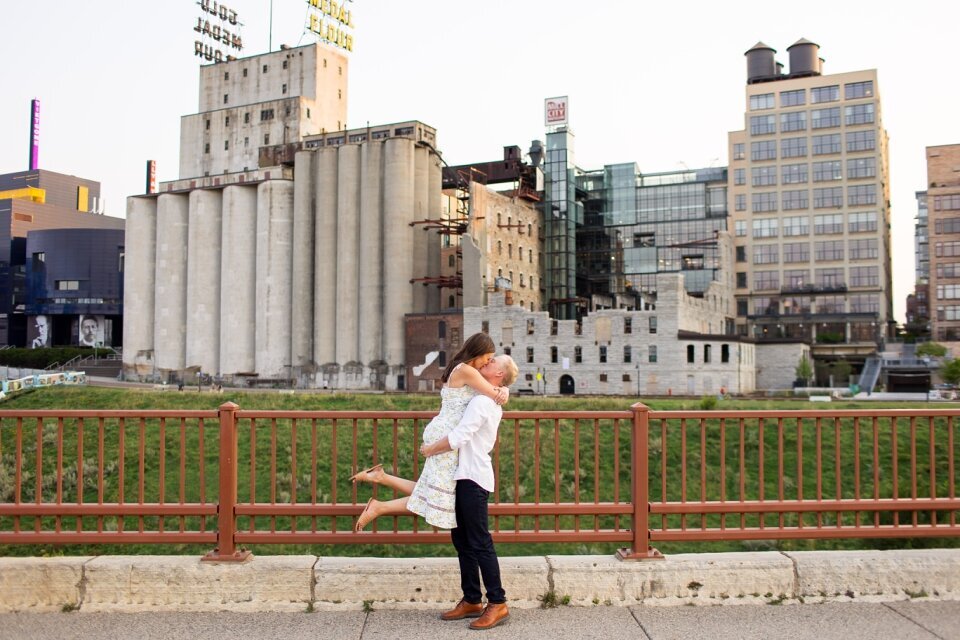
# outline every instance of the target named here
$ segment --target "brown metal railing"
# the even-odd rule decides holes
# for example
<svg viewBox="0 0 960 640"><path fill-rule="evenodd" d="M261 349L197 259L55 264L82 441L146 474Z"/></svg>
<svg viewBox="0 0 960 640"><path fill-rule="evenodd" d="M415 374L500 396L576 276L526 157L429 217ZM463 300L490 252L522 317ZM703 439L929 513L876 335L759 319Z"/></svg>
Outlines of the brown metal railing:
<svg viewBox="0 0 960 640"><path fill-rule="evenodd" d="M658 558L651 545L659 541L957 536L957 410L770 411L652 411L640 403L627 411L549 412L505 412L493 457L497 482L490 508L492 529L497 542L554 543L624 543L623 558ZM245 411L230 402L214 411L0 411L0 543L203 543L217 547L208 559L242 560L246 544L367 544L448 542L448 535L411 517L381 518L359 534L351 527L369 495L388 500L396 495L382 487L352 486L347 479L358 469L380 461L393 474L414 479L420 472L419 439L433 412Z"/></svg>

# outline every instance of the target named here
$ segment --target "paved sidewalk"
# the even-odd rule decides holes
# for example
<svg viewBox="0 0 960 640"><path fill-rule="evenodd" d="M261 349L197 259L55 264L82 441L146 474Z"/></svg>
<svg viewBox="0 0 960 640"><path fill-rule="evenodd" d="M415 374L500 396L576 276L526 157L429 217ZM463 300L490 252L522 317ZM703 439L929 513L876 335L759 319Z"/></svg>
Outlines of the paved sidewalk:
<svg viewBox="0 0 960 640"><path fill-rule="evenodd" d="M810 604L779 606L701 606L561 607L554 609L514 609L509 620L497 628L479 634L467 629L467 621L443 622L437 618L440 610L349 612L281 613L93 613L0 614L0 639L37 640L64 640L97 637L137 638L141 639L192 638L235 640L239 638L283 638L287 640L412 640L547 639L551 640L626 639L649 640L742 640L750 638L769 640L887 640L960 640L960 602L929 602L913 601L875 604Z"/></svg>

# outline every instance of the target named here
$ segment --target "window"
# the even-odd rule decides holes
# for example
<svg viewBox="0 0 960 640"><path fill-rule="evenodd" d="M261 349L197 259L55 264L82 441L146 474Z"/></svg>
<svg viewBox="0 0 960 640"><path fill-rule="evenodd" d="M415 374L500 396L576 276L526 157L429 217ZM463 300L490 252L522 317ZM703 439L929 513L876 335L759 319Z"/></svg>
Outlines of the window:
<svg viewBox="0 0 960 640"><path fill-rule="evenodd" d="M841 149L840 134L828 134L824 135L813 136L813 155L824 155L836 153L840 153Z"/></svg>
<svg viewBox="0 0 960 640"><path fill-rule="evenodd" d="M809 217L805 216L791 216L782 219L783 235L785 237L805 236L809 235Z"/></svg>
<svg viewBox="0 0 960 640"><path fill-rule="evenodd" d="M783 278L784 286L791 289L797 289L802 288L810 282L809 277L809 270L805 269L792 269L783 271ZM809 248L807 248L808 256L809 254Z"/></svg>
<svg viewBox="0 0 960 640"><path fill-rule="evenodd" d="M205 143L204 146L204 152L205 154L209 154L210 150L210 145L209 143Z"/></svg>
<svg viewBox="0 0 960 640"><path fill-rule="evenodd" d="M445 368L447 363L447 356L446 351L440 350L438 358L438 367Z"/></svg>
<svg viewBox="0 0 960 640"><path fill-rule="evenodd" d="M742 246L736 246L735 248L736 262L747 262L746 253L746 247Z"/></svg>
<svg viewBox="0 0 960 640"><path fill-rule="evenodd" d="M249 137L245 137L244 140L244 146L247 147L249 146ZM244 171L246 171L246 167L245 166Z"/></svg>
<svg viewBox="0 0 960 640"><path fill-rule="evenodd" d="M805 188L801 190L788 190L782 192L782 209L785 211L801 209L806 209L809 207L808 192Z"/></svg>
<svg viewBox="0 0 960 640"><path fill-rule="evenodd" d="M936 271L938 278L960 278L960 263L950 263L946 264L938 262Z"/></svg>
<svg viewBox="0 0 960 640"><path fill-rule="evenodd" d="M230 124L230 116L226 116L225 119L225 126L229 126Z"/></svg>
<svg viewBox="0 0 960 640"><path fill-rule="evenodd" d="M748 284L747 283L747 272L736 272L736 288L747 288Z"/></svg>
<svg viewBox="0 0 960 640"><path fill-rule="evenodd" d="M840 120L840 107L833 107L831 108L817 109L811 110L811 129L817 129L839 127L841 123Z"/></svg>
<svg viewBox="0 0 960 640"><path fill-rule="evenodd" d="M815 242L815 262L830 261L836 261L843 260L844 256L844 244L842 240L832 240L828 241L819 241Z"/></svg>
<svg viewBox="0 0 960 640"><path fill-rule="evenodd" d="M712 345L707 344L703 346L703 359L704 363L711 363L711 357Z"/></svg>
<svg viewBox="0 0 960 640"><path fill-rule="evenodd" d="M824 215L818 215L814 216L814 231L815 235L824 235L839 234L843 233L843 214L826 214Z"/></svg>
<svg viewBox="0 0 960 640"><path fill-rule="evenodd" d="M224 94L223 97L223 104L228 104L229 98L228 94Z"/></svg>
<svg viewBox="0 0 960 640"><path fill-rule="evenodd" d="M574 357L575 363L582 363L582 348L578 346L574 348Z"/></svg>
<svg viewBox="0 0 960 640"><path fill-rule="evenodd" d="M557 363L558 361L558 347L554 346L551 346L550 351L551 364L552 363Z"/></svg>
<svg viewBox="0 0 960 640"><path fill-rule="evenodd" d="M79 289L79 280L57 280L55 283L57 290L64 291L71 291Z"/></svg>
<svg viewBox="0 0 960 640"><path fill-rule="evenodd" d="M551 322L550 331L550 335L552 336L556 336L558 331L558 321L556 320L552 320Z"/></svg>
<svg viewBox="0 0 960 640"><path fill-rule="evenodd" d="M534 348L532 347L527 347L526 350L526 360L527 364L534 363Z"/></svg>
<svg viewBox="0 0 960 640"><path fill-rule="evenodd" d="M775 160L777 156L776 145L776 141L769 140L765 141L751 142L751 161Z"/></svg>
<svg viewBox="0 0 960 640"><path fill-rule="evenodd" d="M847 100L860 98L873 97L873 81L863 81L865 82L850 83L844 84L845 94L845 98Z"/></svg>
<svg viewBox="0 0 960 640"><path fill-rule="evenodd" d="M270 137L269 133L266 133L264 136L264 145L269 145L270 141Z"/></svg>
<svg viewBox="0 0 960 640"><path fill-rule="evenodd" d="M844 109L844 123L849 126L873 123L875 120L875 105L872 103L847 106Z"/></svg>
<svg viewBox="0 0 960 640"><path fill-rule="evenodd" d="M729 345L725 344L721 344L721 363L729 363L730 353Z"/></svg>
<svg viewBox="0 0 960 640"><path fill-rule="evenodd" d="M865 238L861 239L852 239L848 240L849 256L849 260L857 260L876 259L878 256L878 246L876 238Z"/></svg>
<svg viewBox="0 0 960 640"><path fill-rule="evenodd" d="M245 78L248 77L248 70L247 68L243 68L242 72L242 76Z"/></svg>
<svg viewBox="0 0 960 640"><path fill-rule="evenodd" d="M807 157L807 139L804 137L798 137L796 138L785 138L781 140L781 158Z"/></svg>
<svg viewBox="0 0 960 640"><path fill-rule="evenodd" d="M960 194L951 195L937 196L934 199L934 211L947 211L960 210Z"/></svg>
<svg viewBox="0 0 960 640"><path fill-rule="evenodd" d="M777 184L777 166L761 166L759 167L753 167L751 171L751 178L752 186L769 186Z"/></svg>
<svg viewBox="0 0 960 640"><path fill-rule="evenodd" d="M935 221L935 232L938 234L953 234L960 233L960 218L953 217L951 218L947 218Z"/></svg>
<svg viewBox="0 0 960 640"><path fill-rule="evenodd" d="M205 129L208 130L210 129L210 119L206 119L205 122Z"/></svg>
<svg viewBox="0 0 960 640"><path fill-rule="evenodd" d="M631 375L629 374L623 374L622 377L622 381L625 382L630 382L631 380Z"/></svg>
<svg viewBox="0 0 960 640"><path fill-rule="evenodd" d="M960 298L960 284L947 284L945 285L937 285L936 290L936 300L946 299L951 300Z"/></svg>
<svg viewBox="0 0 960 640"><path fill-rule="evenodd" d="M815 284L820 287L832 288L844 285L844 267L832 267L830 268L821 268L815 269Z"/></svg>
<svg viewBox="0 0 960 640"><path fill-rule="evenodd" d="M766 219L756 219L752 221L753 238L778 237L778 220L775 218L768 218Z"/></svg>
<svg viewBox="0 0 960 640"><path fill-rule="evenodd" d="M846 144L848 152L867 151L871 151L875 149L876 141L874 128L869 130L846 132Z"/></svg>
<svg viewBox="0 0 960 640"><path fill-rule="evenodd" d="M630 345L625 345L623 348L623 363L632 363L632 350ZM960 288L960 285L957 286Z"/></svg>
<svg viewBox="0 0 960 640"><path fill-rule="evenodd" d="M745 143L734 143L733 146L733 160L741 160L745 159Z"/></svg>
<svg viewBox="0 0 960 640"><path fill-rule="evenodd" d="M687 345L687 363L695 363L695 349L694 345Z"/></svg>
<svg viewBox="0 0 960 640"><path fill-rule="evenodd" d="M935 257L960 257L960 242L953 241L951 242L939 242L935 243Z"/></svg>
<svg viewBox="0 0 960 640"><path fill-rule="evenodd" d="M746 181L745 180L745 169L741 168L736 168L738 169L734 169L734 185L744 185Z"/></svg>
<svg viewBox="0 0 960 640"><path fill-rule="evenodd" d="M489 321L484 319L481 323L481 332L489 335Z"/></svg>
<svg viewBox="0 0 960 640"><path fill-rule="evenodd" d="M850 285L853 287L875 287L879 286L879 275L877 266L850 266Z"/></svg>
<svg viewBox="0 0 960 640"><path fill-rule="evenodd" d="M810 254L810 246L808 242L799 242L795 243L783 243L783 263L805 263L809 262Z"/></svg>
<svg viewBox="0 0 960 640"><path fill-rule="evenodd" d="M735 194L735 211L746 211L746 194Z"/></svg>
<svg viewBox="0 0 960 640"><path fill-rule="evenodd" d="M808 182L808 166L805 162L801 164L789 164L781 166L781 178L782 184L804 184Z"/></svg>
<svg viewBox="0 0 960 640"><path fill-rule="evenodd" d="M250 114L249 112L245 112L244 115L244 124L249 124L250 120Z"/></svg>
<svg viewBox="0 0 960 640"><path fill-rule="evenodd" d="M854 185L848 186L848 206L875 205L877 200L876 193L876 184L868 184L866 185Z"/></svg>
<svg viewBox="0 0 960 640"><path fill-rule="evenodd" d="M286 94L287 92L287 84L285 83L283 84L282 85L282 94Z"/></svg>
<svg viewBox="0 0 960 640"><path fill-rule="evenodd" d="M833 314L844 313L845 309L845 305L843 296L817 296L817 312L825 314L831 313Z"/></svg>
<svg viewBox="0 0 960 640"><path fill-rule="evenodd" d="M875 295L864 294L850 296L850 309L851 313L879 313L879 297Z"/></svg>
<svg viewBox="0 0 960 640"><path fill-rule="evenodd" d="M750 116L750 131L751 135L763 135L776 133L776 115L763 115L761 116Z"/></svg>
<svg viewBox="0 0 960 640"><path fill-rule="evenodd" d="M749 102L751 111L756 110L770 109L775 107L774 98L774 94L772 93L763 94L750 96Z"/></svg>
<svg viewBox="0 0 960 640"><path fill-rule="evenodd" d="M533 319L528 319L526 323L527 331L527 335L533 335L535 331L535 320Z"/></svg>
<svg viewBox="0 0 960 640"><path fill-rule="evenodd" d="M608 380L608 375L605 373L601 373L603 374L599 374L599 381L602 382L607 382Z"/></svg>
<svg viewBox="0 0 960 640"><path fill-rule="evenodd" d="M264 64L262 67L262 71L263 73L267 73L268 71L268 65Z"/></svg>
<svg viewBox="0 0 960 640"><path fill-rule="evenodd" d="M735 235L738 237L746 237L746 220L735 220Z"/></svg>
<svg viewBox="0 0 960 640"><path fill-rule="evenodd" d="M229 150L229 140L225 140L224 143L224 150Z"/></svg>
<svg viewBox="0 0 960 640"><path fill-rule="evenodd" d="M755 245L753 253L753 264L774 264L778 262L778 245Z"/></svg>
<svg viewBox="0 0 960 640"><path fill-rule="evenodd" d="M439 321L438 326L438 338L443 339L446 337L446 331L447 325L445 321Z"/></svg>
<svg viewBox="0 0 960 640"><path fill-rule="evenodd" d="M813 162L813 181L818 182L842 180L842 165L840 161Z"/></svg>
<svg viewBox="0 0 960 640"><path fill-rule="evenodd" d="M811 104L838 101L839 99L839 85L831 85L831 86L811 88Z"/></svg>
<svg viewBox="0 0 960 640"><path fill-rule="evenodd" d="M648 363L657 363L657 345L648 345Z"/></svg>
<svg viewBox="0 0 960 640"><path fill-rule="evenodd" d="M648 330L650 334L657 334L657 318L654 316L650 316L648 320Z"/></svg>
<svg viewBox="0 0 960 640"><path fill-rule="evenodd" d="M737 315L740 317L744 317L748 315L749 308L748 305L748 301L744 299L737 299L736 303L737 307Z"/></svg>
<svg viewBox="0 0 960 640"><path fill-rule="evenodd" d="M311 111L309 107L306 110L306 116L309 120L311 117Z"/></svg>
<svg viewBox="0 0 960 640"><path fill-rule="evenodd" d="M780 122L781 132L806 131L806 113L802 111L798 112L794 112L781 114Z"/></svg>
<svg viewBox="0 0 960 640"><path fill-rule="evenodd" d="M513 248L512 243L508 243L508 258L512 259L513 257Z"/></svg>
<svg viewBox="0 0 960 640"><path fill-rule="evenodd" d="M760 212L777 211L777 196L776 192L768 192L766 193L756 193L752 194L752 212Z"/></svg>
<svg viewBox="0 0 960 640"><path fill-rule="evenodd" d="M599 363L607 363L607 346L599 346Z"/></svg>
<svg viewBox="0 0 960 640"><path fill-rule="evenodd" d="M877 227L877 212L851 212L849 215L849 226L848 228L850 232L857 232L876 231Z"/></svg>
<svg viewBox="0 0 960 640"><path fill-rule="evenodd" d="M799 90L793 90L780 92L781 107L801 106L806 104L806 97L804 88Z"/></svg>
<svg viewBox="0 0 960 640"><path fill-rule="evenodd" d="M830 187L828 188L815 188L813 191L815 209L824 208L840 208L843 204L843 187Z"/></svg>
<svg viewBox="0 0 960 640"><path fill-rule="evenodd" d="M871 178L876 176L876 157L866 157L864 158L852 158L847 160L847 179L866 178Z"/></svg>
<svg viewBox="0 0 960 640"><path fill-rule="evenodd" d="M632 334L632 318L626 317L624 320L624 334Z"/></svg>
<svg viewBox="0 0 960 640"><path fill-rule="evenodd" d="M288 62L287 60L283 60L282 63L282 68L284 69L288 69Z"/></svg>
<svg viewBox="0 0 960 640"><path fill-rule="evenodd" d="M779 272L775 270L770 271L754 271L754 289L757 291L766 291L779 289Z"/></svg>

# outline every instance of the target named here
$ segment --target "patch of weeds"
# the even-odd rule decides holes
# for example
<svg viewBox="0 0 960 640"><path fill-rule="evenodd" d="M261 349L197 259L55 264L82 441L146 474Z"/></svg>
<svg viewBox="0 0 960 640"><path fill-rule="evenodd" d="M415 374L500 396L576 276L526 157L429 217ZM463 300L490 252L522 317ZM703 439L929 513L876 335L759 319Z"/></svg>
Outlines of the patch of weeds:
<svg viewBox="0 0 960 640"><path fill-rule="evenodd" d="M608 599L604 601L604 605L607 606L612 606L612 601Z"/></svg>
<svg viewBox="0 0 960 640"><path fill-rule="evenodd" d="M60 610L64 613L69 613L77 611L79 609L79 605L75 603L65 603Z"/></svg>
<svg viewBox="0 0 960 640"><path fill-rule="evenodd" d="M312 602L308 602L306 606L305 613L313 613L315 612L314 603Z"/></svg>
<svg viewBox="0 0 960 640"><path fill-rule="evenodd" d="M731 597L726 593L721 593L720 596L721 599L728 599Z"/></svg>
<svg viewBox="0 0 960 640"><path fill-rule="evenodd" d="M928 597L929 594L922 588L918 591L912 591L908 589L904 589L904 593L911 599L915 598L919 598Z"/></svg>
<svg viewBox="0 0 960 640"><path fill-rule="evenodd" d="M851 599L855 598L855 595L853 591L848 589L845 593L846 597L851 598Z"/></svg>
<svg viewBox="0 0 960 640"><path fill-rule="evenodd" d="M786 594L781 594L775 598L769 599L767 604L774 605L779 605L783 603L787 598Z"/></svg>
<svg viewBox="0 0 960 640"><path fill-rule="evenodd" d="M693 590L695 591L700 589L703 585L703 584L697 581L691 581L687 586L688 589Z"/></svg>
<svg viewBox="0 0 960 640"><path fill-rule="evenodd" d="M550 590L537 598L541 603L540 608L545 609L569 605L571 599L569 595L558 596L555 591Z"/></svg>
<svg viewBox="0 0 960 640"><path fill-rule="evenodd" d="M363 612L369 613L374 611L373 604L374 600L364 600L362 607Z"/></svg>
<svg viewBox="0 0 960 640"><path fill-rule="evenodd" d="M599 598L595 597L596 598L593 598L592 602L594 605L598 605L600 602Z"/></svg>
<svg viewBox="0 0 960 640"><path fill-rule="evenodd" d="M768 592L764 594L765 599L766 598L772 598L773 596L772 592Z"/></svg>
<svg viewBox="0 0 960 640"><path fill-rule="evenodd" d="M745 594L741 594L743 593L736 595L736 598L741 599L745 597Z"/></svg>

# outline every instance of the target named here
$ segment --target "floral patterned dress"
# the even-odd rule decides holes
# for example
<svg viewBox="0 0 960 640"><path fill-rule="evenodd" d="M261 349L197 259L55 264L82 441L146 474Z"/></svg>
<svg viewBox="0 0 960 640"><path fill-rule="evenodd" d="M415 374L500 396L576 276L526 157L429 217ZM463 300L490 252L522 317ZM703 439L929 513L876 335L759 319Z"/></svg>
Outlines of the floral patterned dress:
<svg viewBox="0 0 960 640"><path fill-rule="evenodd" d="M424 517L429 524L444 529L451 529L457 526L455 514L455 496L456 484L454 476L458 463L458 450L427 457L422 472L408 501L407 508L412 512ZM467 405L477 392L465 385L459 388L442 387L441 394L442 402L440 412L426 427L423 434L424 444L430 444L448 435L463 417Z"/></svg>

